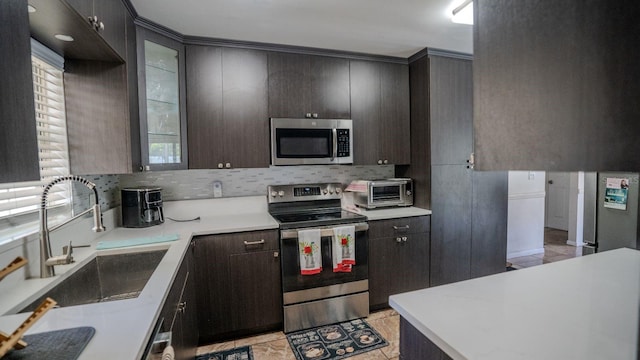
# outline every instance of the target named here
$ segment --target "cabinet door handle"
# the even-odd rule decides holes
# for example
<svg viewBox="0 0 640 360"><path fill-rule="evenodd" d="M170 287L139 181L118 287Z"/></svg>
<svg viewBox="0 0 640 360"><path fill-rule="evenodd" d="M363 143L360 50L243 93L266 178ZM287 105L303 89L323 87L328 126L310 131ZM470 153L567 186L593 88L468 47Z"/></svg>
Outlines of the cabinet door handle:
<svg viewBox="0 0 640 360"><path fill-rule="evenodd" d="M224 164L222 163L218 163L218 168L220 169L224 168Z"/></svg>
<svg viewBox="0 0 640 360"><path fill-rule="evenodd" d="M396 240L397 243L401 243L402 241L403 240L399 237L397 237Z"/></svg>
<svg viewBox="0 0 640 360"><path fill-rule="evenodd" d="M279 256L279 252L274 252L273 254L274 258L278 258Z"/></svg>
<svg viewBox="0 0 640 360"><path fill-rule="evenodd" d="M186 308L187 302L185 301L183 302L178 303L177 310L182 313L184 313Z"/></svg>
<svg viewBox="0 0 640 360"><path fill-rule="evenodd" d="M401 239L404 243L405 241L406 243L408 238L405 236L404 235Z"/></svg>
<svg viewBox="0 0 640 360"><path fill-rule="evenodd" d="M380 158L377 162L378 165L382 165L382 163L383 163L381 159Z"/></svg>
<svg viewBox="0 0 640 360"><path fill-rule="evenodd" d="M383 162L385 165L388 164L388 160L386 158Z"/></svg>
<svg viewBox="0 0 640 360"><path fill-rule="evenodd" d="M396 230L408 230L410 228L409 225L404 225L406 226L393 226L393 229Z"/></svg>
<svg viewBox="0 0 640 360"><path fill-rule="evenodd" d="M231 168L231 164L230 163L226 163L225 166L227 168Z"/></svg>
<svg viewBox="0 0 640 360"><path fill-rule="evenodd" d="M266 240L262 239L258 241L247 242L249 241L244 241L244 245L247 246L256 245L260 245L265 243L265 241Z"/></svg>

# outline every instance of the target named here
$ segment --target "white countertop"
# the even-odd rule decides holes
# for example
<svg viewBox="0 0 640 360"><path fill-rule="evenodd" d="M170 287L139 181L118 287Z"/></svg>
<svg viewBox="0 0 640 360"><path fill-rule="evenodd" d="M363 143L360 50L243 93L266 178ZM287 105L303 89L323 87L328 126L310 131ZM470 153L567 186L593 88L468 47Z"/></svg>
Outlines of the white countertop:
<svg viewBox="0 0 640 360"><path fill-rule="evenodd" d="M26 334L37 333L81 326L93 326L97 331L81 355L79 359L140 359L182 259L193 236L270 229L278 229L278 223L269 215L265 196L164 202L165 224L139 229L117 228L88 243L90 248L74 248L75 264L56 266L56 277L45 279L35 278L21 281L9 291L0 292L0 313L12 314L28 305L96 256L163 249L167 252L139 296L133 299L52 309L28 330ZM96 251L97 241L112 241L171 234L179 235L179 240L149 245ZM427 210L411 207L374 210L362 212L371 220L399 217L426 215L432 213ZM0 330L9 333L28 317L29 313L0 316ZM168 217L180 220L191 219L198 216L201 220L192 222L173 222ZM73 237L73 230L61 229L65 237ZM70 238L76 244L86 244L82 240Z"/></svg>
<svg viewBox="0 0 640 360"><path fill-rule="evenodd" d="M188 219L199 215L202 220L195 222L174 222L168 219L164 224L142 229L116 228L98 240L108 241L173 234L179 234L180 240L144 246L95 251L97 241L93 241L90 248L79 248L74 250L75 264L56 267L59 276L47 279L27 279L10 292L0 293L0 301L3 312L9 309L19 309L29 304L78 268L96 256L145 250L169 249L152 275L139 297L133 299L52 309L28 330L27 334L43 332L80 326L93 326L97 331L81 355L79 359L139 359L151 334L162 305L193 235L201 235L278 228L278 223L266 212L266 197L247 197L204 200L165 202L165 216L180 219ZM0 330L10 334L30 313L0 316Z"/></svg>
<svg viewBox="0 0 640 360"><path fill-rule="evenodd" d="M434 343L454 359L493 360L538 359L636 359L639 324L640 290L640 251L629 249L619 249L446 285L390 296L390 304L402 316Z"/></svg>

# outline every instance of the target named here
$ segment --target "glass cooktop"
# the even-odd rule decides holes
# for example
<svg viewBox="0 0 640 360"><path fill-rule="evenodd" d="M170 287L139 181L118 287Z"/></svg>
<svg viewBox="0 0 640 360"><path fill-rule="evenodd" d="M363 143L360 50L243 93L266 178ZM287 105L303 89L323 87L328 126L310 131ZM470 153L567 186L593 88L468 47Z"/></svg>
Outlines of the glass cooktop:
<svg viewBox="0 0 640 360"><path fill-rule="evenodd" d="M336 209L338 210L319 212L299 212L289 213L271 214L280 224L280 228L306 227L345 224L366 221L366 217L363 215L353 213L340 209Z"/></svg>

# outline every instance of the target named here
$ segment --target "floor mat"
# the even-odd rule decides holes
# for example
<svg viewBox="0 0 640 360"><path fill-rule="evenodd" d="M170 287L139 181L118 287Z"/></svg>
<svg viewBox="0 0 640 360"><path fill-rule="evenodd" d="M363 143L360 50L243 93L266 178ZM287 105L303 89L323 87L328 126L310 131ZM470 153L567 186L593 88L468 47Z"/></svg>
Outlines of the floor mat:
<svg viewBox="0 0 640 360"><path fill-rule="evenodd" d="M253 360L253 355L252 351L251 346L243 346L237 348L216 352L200 355L195 358L195 360Z"/></svg>
<svg viewBox="0 0 640 360"><path fill-rule="evenodd" d="M351 321L309 329L287 334L287 339L295 355L297 360L343 359L369 351L387 346L388 342L364 320L360 319L356 319Z"/></svg>

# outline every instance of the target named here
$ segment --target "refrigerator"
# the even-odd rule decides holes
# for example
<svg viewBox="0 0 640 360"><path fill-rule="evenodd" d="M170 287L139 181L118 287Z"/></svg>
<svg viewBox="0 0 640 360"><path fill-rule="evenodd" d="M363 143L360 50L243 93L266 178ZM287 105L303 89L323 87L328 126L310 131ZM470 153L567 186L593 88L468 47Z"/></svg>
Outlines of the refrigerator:
<svg viewBox="0 0 640 360"><path fill-rule="evenodd" d="M639 220L639 210L638 206L640 191L639 173L608 172L597 174L597 186L595 210L595 237L591 239L585 239L587 245L583 246L583 255L625 247L637 249L640 237L638 224ZM586 187L585 192L590 191Z"/></svg>

